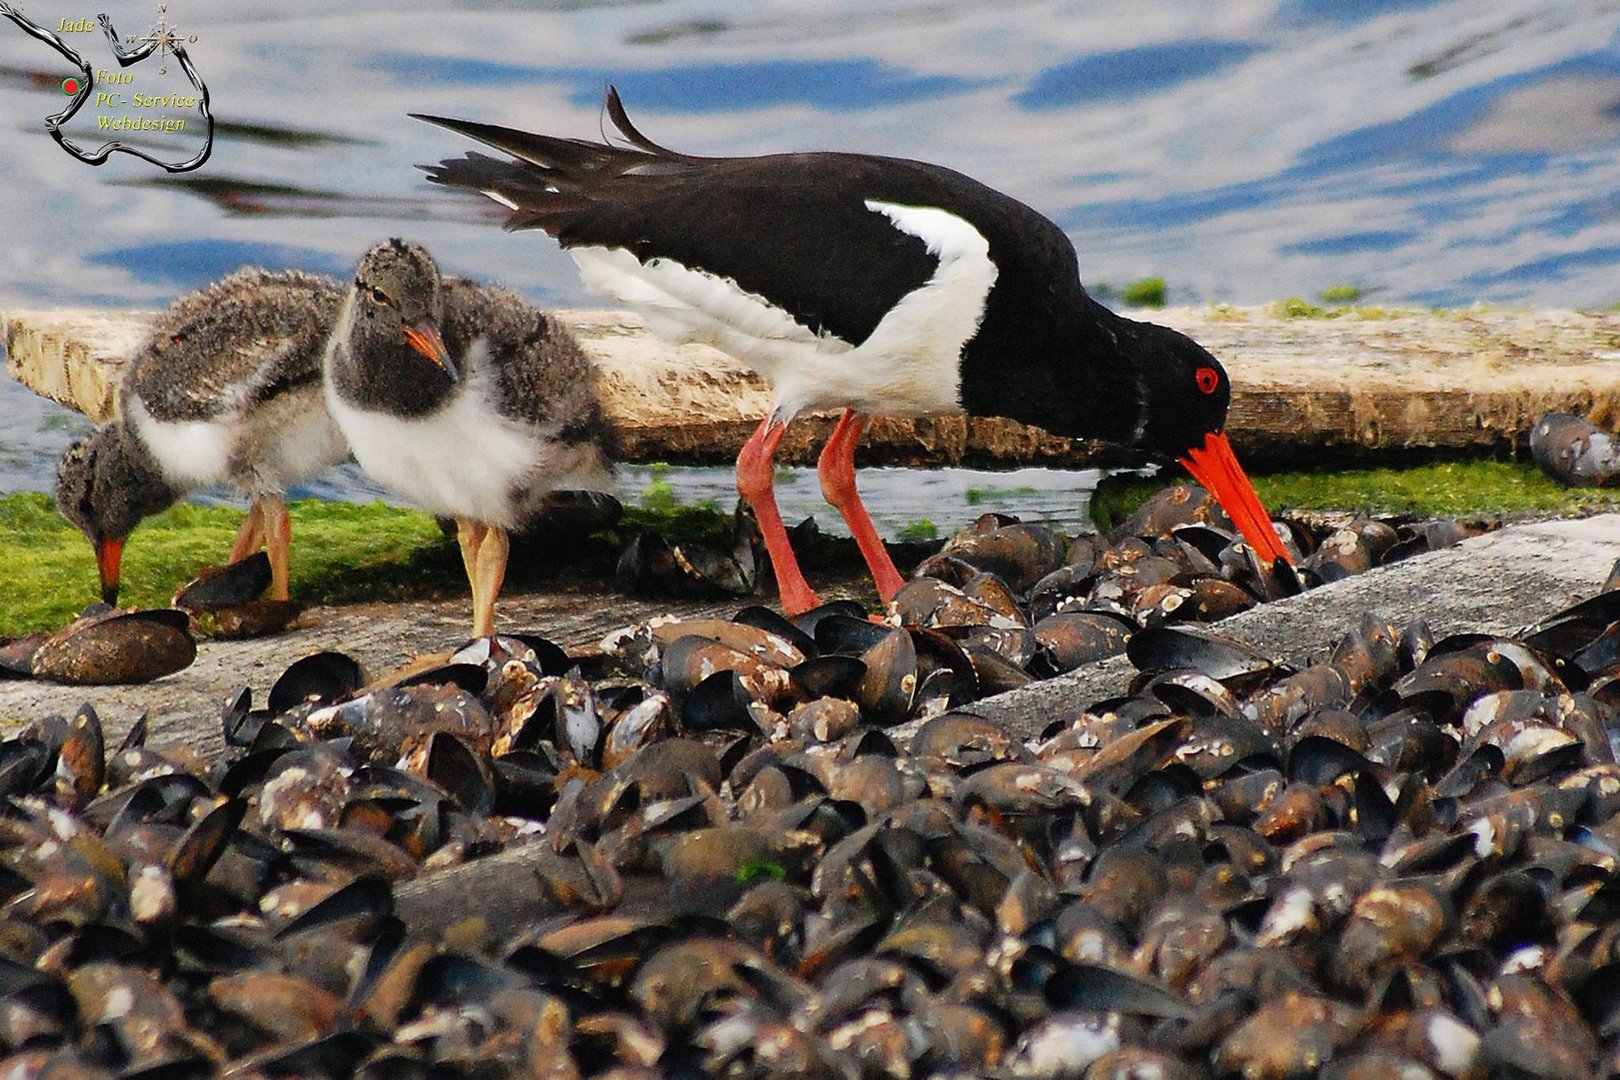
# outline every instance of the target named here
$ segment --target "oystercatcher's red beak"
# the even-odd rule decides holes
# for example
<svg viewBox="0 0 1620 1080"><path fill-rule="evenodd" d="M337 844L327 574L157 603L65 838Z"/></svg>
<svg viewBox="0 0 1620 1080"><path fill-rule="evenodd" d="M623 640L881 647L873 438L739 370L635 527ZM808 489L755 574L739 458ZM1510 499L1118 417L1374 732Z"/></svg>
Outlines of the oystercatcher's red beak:
<svg viewBox="0 0 1620 1080"><path fill-rule="evenodd" d="M110 606L116 607L120 583L121 556L124 544L124 539L101 538L94 542L103 601Z"/></svg>
<svg viewBox="0 0 1620 1080"><path fill-rule="evenodd" d="M443 369L454 379L458 374L445 344L437 328L432 322L425 321L420 323L404 326L402 332L407 342L416 350Z"/></svg>
<svg viewBox="0 0 1620 1080"><path fill-rule="evenodd" d="M1275 533L1268 515L1232 451L1227 437L1222 431L1207 434L1203 447L1192 448L1178 459L1200 484L1214 495L1256 553L1269 565L1279 558L1291 563L1291 559Z"/></svg>

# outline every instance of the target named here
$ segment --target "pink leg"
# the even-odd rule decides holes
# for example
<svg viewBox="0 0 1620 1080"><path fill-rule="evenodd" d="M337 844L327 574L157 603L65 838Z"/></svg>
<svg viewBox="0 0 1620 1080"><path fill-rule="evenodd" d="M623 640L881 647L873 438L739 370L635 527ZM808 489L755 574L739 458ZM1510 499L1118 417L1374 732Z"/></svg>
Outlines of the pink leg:
<svg viewBox="0 0 1620 1080"><path fill-rule="evenodd" d="M283 501L279 497L266 496L262 512L265 547L270 561L272 578L269 597L275 600L289 600L290 576L289 572L290 516Z"/></svg>
<svg viewBox="0 0 1620 1080"><path fill-rule="evenodd" d="M263 520L263 510L259 500L255 499L251 503L235 538L227 559L227 563L235 563L260 549L265 543Z"/></svg>
<svg viewBox="0 0 1620 1080"><path fill-rule="evenodd" d="M457 518L458 541L471 590L473 617L472 635L477 638L494 634L493 593L486 595L485 552L486 544L496 532L500 534L500 540L489 554L499 562L498 569L491 564L489 572L494 578L494 591L498 592L504 573L506 552L504 532L472 519Z"/></svg>
<svg viewBox="0 0 1620 1080"><path fill-rule="evenodd" d="M509 552L508 536L504 529L493 525L485 525L483 536L478 547L475 578L471 581L474 601L474 624L473 633L475 637L486 637L495 634L495 602L503 583Z"/></svg>
<svg viewBox="0 0 1620 1080"><path fill-rule="evenodd" d="M823 495L843 516L867 564L883 601L889 601L904 583L859 497L855 482L854 451L868 423L868 417L846 409L820 455L817 467Z"/></svg>
<svg viewBox="0 0 1620 1080"><path fill-rule="evenodd" d="M818 606L819 600L806 581L791 550L773 493L773 456L785 432L785 424L775 422L768 416L740 450L737 466L738 491L754 512L777 578L780 600L786 613L792 617Z"/></svg>

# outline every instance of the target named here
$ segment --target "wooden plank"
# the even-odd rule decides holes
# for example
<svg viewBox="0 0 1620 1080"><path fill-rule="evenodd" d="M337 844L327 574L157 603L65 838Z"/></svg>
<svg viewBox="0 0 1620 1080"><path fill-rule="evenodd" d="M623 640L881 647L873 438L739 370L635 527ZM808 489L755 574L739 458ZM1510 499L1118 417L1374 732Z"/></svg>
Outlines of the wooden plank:
<svg viewBox="0 0 1620 1080"><path fill-rule="evenodd" d="M1236 444L1252 467L1296 463L1306 456L1321 464L1439 452L1507 454L1522 447L1530 427L1545 411L1580 411L1602 427L1620 427L1620 314L1486 309L1289 319L1268 308L1166 308L1150 317L1188 333L1221 357L1233 377L1234 397L1229 424ZM561 311L595 362L606 411L620 426L627 461L727 464L770 403L762 380L736 361L704 345L671 346L648 333L638 316L624 311ZM3 317L8 372L37 391L100 420L111 414L115 382L151 316L151 312L11 311ZM872 464L1071 467L1122 464L1134 459L1116 448L1058 437L1010 421L954 415L909 420L881 417L865 438L861 460ZM786 462L811 462L832 421L820 418L792 426L780 456Z"/></svg>

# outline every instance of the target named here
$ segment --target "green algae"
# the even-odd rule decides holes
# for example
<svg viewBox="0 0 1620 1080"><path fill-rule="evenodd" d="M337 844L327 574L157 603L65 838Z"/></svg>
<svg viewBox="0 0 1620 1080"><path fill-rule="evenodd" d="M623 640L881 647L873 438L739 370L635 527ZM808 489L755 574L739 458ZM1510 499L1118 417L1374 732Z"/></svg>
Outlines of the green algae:
<svg viewBox="0 0 1620 1080"><path fill-rule="evenodd" d="M1150 276L1138 280L1126 286L1122 291L1121 296L1125 304L1136 307L1162 307L1166 304L1167 288L1164 278L1156 276Z"/></svg>
<svg viewBox="0 0 1620 1080"><path fill-rule="evenodd" d="M328 604L419 599L464 595L467 588L457 548L446 530L427 513L384 505L299 500L290 505L293 522L291 563L293 596L303 602ZM1620 490L1564 488L1525 462L1466 461L1400 468L1278 473L1253 477L1259 497L1272 512L1334 510L1426 517L1499 518L1567 515L1620 506ZM0 497L0 638L58 628L97 598L97 577L90 543L58 514L47 495L26 493ZM577 531L514 540L510 588L610 582L618 555L639 530L654 530L673 542L700 542L729 549L735 525L732 514L709 505L669 505L654 497L652 506L626 506L621 520L583 535ZM127 543L120 603L141 606L166 606L175 591L203 566L221 563L243 514L239 509L181 504L142 523ZM1093 518L1104 531L1121 521L1150 494L1169 483L1187 482L1177 471L1151 477L1123 473L1105 478L1091 498ZM795 539L807 572L861 566L852 541L808 532ZM919 522L910 543L892 545L903 566L938 548L925 532L947 535L968 522Z"/></svg>
<svg viewBox="0 0 1620 1080"><path fill-rule="evenodd" d="M465 594L467 586L455 540L431 514L380 503L356 504L309 499L289 503L292 525L290 592L308 605L425 599ZM91 544L54 509L46 494L24 493L0 497L0 638L56 629L98 598L98 580ZM637 530L652 529L674 542L698 541L729 548L733 517L708 506L671 505L657 508L627 507L620 521L583 535L576 531L515 537L507 574L510 587L610 579L620 551ZM120 605L167 606L175 591L202 567L222 563L244 514L240 509L183 503L141 522L125 546Z"/></svg>

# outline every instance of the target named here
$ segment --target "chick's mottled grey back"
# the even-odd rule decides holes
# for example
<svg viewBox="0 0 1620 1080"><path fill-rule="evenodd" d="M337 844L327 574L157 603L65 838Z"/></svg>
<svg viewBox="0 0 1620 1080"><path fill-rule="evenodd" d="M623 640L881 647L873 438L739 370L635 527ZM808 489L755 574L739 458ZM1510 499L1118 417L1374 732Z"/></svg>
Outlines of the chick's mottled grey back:
<svg viewBox="0 0 1620 1080"><path fill-rule="evenodd" d="M161 316L136 355L122 388L122 395L137 394L154 420L173 422L199 420L245 412L287 390L319 384L325 342L336 320L344 289L332 278L295 271L272 272L248 267L178 300Z"/></svg>
<svg viewBox="0 0 1620 1080"><path fill-rule="evenodd" d="M446 280L443 337L452 356L465 357L476 338L485 337L498 378L502 411L553 431L554 437L564 442L591 443L600 446L609 461L619 455L615 432L602 412L595 387L593 366L567 326L505 289L452 278Z"/></svg>

